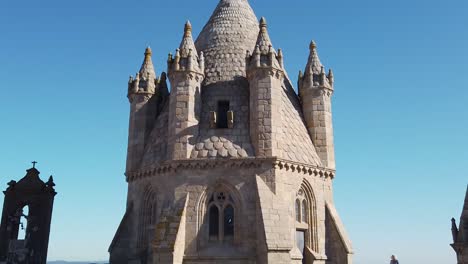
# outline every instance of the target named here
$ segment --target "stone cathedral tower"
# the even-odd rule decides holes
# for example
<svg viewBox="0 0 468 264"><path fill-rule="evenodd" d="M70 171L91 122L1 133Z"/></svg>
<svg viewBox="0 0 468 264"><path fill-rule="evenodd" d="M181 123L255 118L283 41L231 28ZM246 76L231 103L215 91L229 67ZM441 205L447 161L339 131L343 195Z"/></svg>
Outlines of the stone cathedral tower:
<svg viewBox="0 0 468 264"><path fill-rule="evenodd" d="M126 212L109 249L111 263L173 263L195 264L282 263L352 264L352 247L334 205L332 184L335 174L331 100L334 89L333 72L326 72L319 59L316 43L311 43L309 57L304 72L300 74L297 95L284 67L282 51L274 47L270 39L266 20L262 18L259 23L247 0L221 0L197 39L193 40L191 23L187 22L180 45L174 54L169 54L167 74L157 75L152 63L152 50L147 48L141 70L129 80L130 122L126 177L128 184L128 199Z"/></svg>

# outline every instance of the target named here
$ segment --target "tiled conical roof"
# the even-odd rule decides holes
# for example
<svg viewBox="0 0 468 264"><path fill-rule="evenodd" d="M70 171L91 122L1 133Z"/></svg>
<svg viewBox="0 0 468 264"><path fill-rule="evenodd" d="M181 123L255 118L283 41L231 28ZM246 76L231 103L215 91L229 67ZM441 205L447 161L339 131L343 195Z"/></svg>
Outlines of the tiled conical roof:
<svg viewBox="0 0 468 264"><path fill-rule="evenodd" d="M179 48L180 52L180 54L183 58L188 57L191 49L194 55L198 58L197 50L196 50L192 36L192 26L189 20L185 23L184 35Z"/></svg>
<svg viewBox="0 0 468 264"><path fill-rule="evenodd" d="M309 74L313 74L317 75L321 73L323 65L322 64L319 58L317 50L317 46L315 42L313 40L310 45L310 54L308 60L308 62L306 68L305 75Z"/></svg>
<svg viewBox="0 0 468 264"><path fill-rule="evenodd" d="M255 15L247 0L221 0L210 19L201 32L195 44L198 52L204 52L205 58L205 71L206 75L205 84L214 83L218 81L229 81L241 76L245 77L245 55L247 50L252 52L255 46L257 39L259 26Z"/></svg>
<svg viewBox="0 0 468 264"><path fill-rule="evenodd" d="M145 57L139 72L140 76L140 78L150 78L154 80L156 77L156 75L154 67L151 56L152 56L152 51L150 47L147 47L145 51Z"/></svg>
<svg viewBox="0 0 468 264"><path fill-rule="evenodd" d="M268 54L269 50L270 52L270 46L272 50L273 48L273 46L268 33L267 27L267 23L265 18L263 16L260 21L260 31L258 35L256 46L258 46L262 54Z"/></svg>

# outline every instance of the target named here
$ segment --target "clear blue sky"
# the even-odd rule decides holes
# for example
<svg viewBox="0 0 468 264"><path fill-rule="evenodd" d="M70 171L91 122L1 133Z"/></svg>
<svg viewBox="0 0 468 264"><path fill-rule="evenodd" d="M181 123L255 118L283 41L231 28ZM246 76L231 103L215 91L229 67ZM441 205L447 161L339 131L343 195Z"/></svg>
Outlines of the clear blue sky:
<svg viewBox="0 0 468 264"><path fill-rule="evenodd" d="M423 263L427 264L456 263L451 247L450 217L459 217L468 179L468 105L468 1L464 0L353 0L320 1L312 0L267 1L249 0L257 15L267 17L274 46L283 48L287 70L295 83L298 71L306 66L309 40L317 41L322 62L335 71L334 119L338 173L335 183L335 196L338 209L354 243L356 264L386 263L390 254L398 254L403 263ZM40 1L25 0L0 2L0 98L0 187L5 190L8 180L23 177L32 160L38 160L43 179L54 174L58 189L48 259L85 260L107 259L107 249L124 212L126 185L123 174L125 165L129 107L126 94L128 76L138 71L146 44L151 45L158 74L165 69L167 54L179 45L185 19L190 19L197 36L219 0L142 1L48 0Z"/></svg>

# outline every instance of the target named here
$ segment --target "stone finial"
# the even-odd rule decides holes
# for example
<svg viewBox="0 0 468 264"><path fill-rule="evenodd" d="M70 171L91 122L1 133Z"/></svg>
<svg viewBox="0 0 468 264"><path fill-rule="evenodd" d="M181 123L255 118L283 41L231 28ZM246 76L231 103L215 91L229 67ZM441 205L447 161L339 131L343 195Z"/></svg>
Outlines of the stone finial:
<svg viewBox="0 0 468 264"><path fill-rule="evenodd" d="M192 32L192 26L190 22L191 21L187 21L185 25L184 32L185 35L191 34Z"/></svg>
<svg viewBox="0 0 468 264"><path fill-rule="evenodd" d="M150 57L152 56L152 51L150 47L151 46L148 46L145 51L145 56Z"/></svg>
<svg viewBox="0 0 468 264"><path fill-rule="evenodd" d="M256 67L260 67L261 63L261 55L260 46L258 45L256 45L253 55L253 63L255 66Z"/></svg>
<svg viewBox="0 0 468 264"><path fill-rule="evenodd" d="M193 52L192 54L193 50L191 49L189 49L187 56L187 66L186 68L191 71L193 70Z"/></svg>
<svg viewBox="0 0 468 264"><path fill-rule="evenodd" d="M172 63L173 59L173 55L174 54L170 53L169 52L167 62L170 63Z"/></svg>
<svg viewBox="0 0 468 264"><path fill-rule="evenodd" d="M199 61L199 66L201 71L204 72L205 68L205 61L204 52L202 52L204 51L200 52Z"/></svg>
<svg viewBox="0 0 468 264"><path fill-rule="evenodd" d="M451 231L452 229L452 235L454 243L456 243L458 240L458 235L459 231L457 226L456 221L454 218L451 219L452 225Z"/></svg>
<svg viewBox="0 0 468 264"><path fill-rule="evenodd" d="M310 51L313 51L317 49L317 46L315 41L313 39L310 44Z"/></svg>
<svg viewBox="0 0 468 264"><path fill-rule="evenodd" d="M48 180L46 184L47 186L52 188L57 185L54 183L54 180L52 175L51 175Z"/></svg>
<svg viewBox="0 0 468 264"><path fill-rule="evenodd" d="M179 49L176 49L176 51L174 61L174 68L177 72L180 68L180 64L181 54Z"/></svg>
<svg viewBox="0 0 468 264"><path fill-rule="evenodd" d="M283 68L284 70L284 59L282 49L281 50L279 47L278 52L277 58L279 63L282 69Z"/></svg>
<svg viewBox="0 0 468 264"><path fill-rule="evenodd" d="M332 87L334 83L334 75L332 70L330 67L328 74L328 75L327 77L329 82Z"/></svg>
<svg viewBox="0 0 468 264"><path fill-rule="evenodd" d="M156 79L156 75L154 67L152 60L152 51L150 47L148 46L145 50L144 56L145 54L144 60L140 69L139 74L140 72L140 77L146 78L149 80L154 80Z"/></svg>
<svg viewBox="0 0 468 264"><path fill-rule="evenodd" d="M169 72L171 70L173 63L174 59L172 53L170 53L168 54L167 63L167 71Z"/></svg>
<svg viewBox="0 0 468 264"><path fill-rule="evenodd" d="M17 182L13 180L7 183L9 184L6 185L10 186L7 188L10 189L14 188L14 187L17 183Z"/></svg>
<svg viewBox="0 0 468 264"><path fill-rule="evenodd" d="M328 80L325 72L325 68L326 67L322 66L320 72L320 83L323 87L327 82L328 84Z"/></svg>
<svg viewBox="0 0 468 264"><path fill-rule="evenodd" d="M267 30L267 22L265 18L266 17L261 17L259 24L261 30Z"/></svg>

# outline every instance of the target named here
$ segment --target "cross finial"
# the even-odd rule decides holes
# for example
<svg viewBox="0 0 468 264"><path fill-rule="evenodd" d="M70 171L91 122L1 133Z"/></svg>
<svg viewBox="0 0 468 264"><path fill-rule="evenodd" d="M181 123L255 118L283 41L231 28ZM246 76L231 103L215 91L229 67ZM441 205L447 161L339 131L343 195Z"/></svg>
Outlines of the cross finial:
<svg viewBox="0 0 468 264"><path fill-rule="evenodd" d="M35 168L35 167L38 162L37 161L33 161L32 164L33 164L33 168Z"/></svg>

